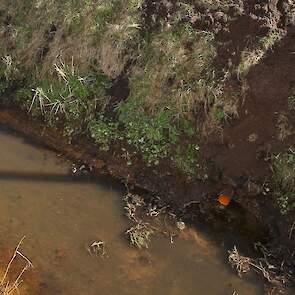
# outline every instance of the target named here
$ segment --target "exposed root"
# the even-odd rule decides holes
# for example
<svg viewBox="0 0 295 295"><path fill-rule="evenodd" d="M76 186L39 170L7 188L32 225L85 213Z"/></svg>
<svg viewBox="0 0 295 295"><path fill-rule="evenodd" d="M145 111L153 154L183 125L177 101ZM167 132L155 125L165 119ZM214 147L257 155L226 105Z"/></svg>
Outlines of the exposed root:
<svg viewBox="0 0 295 295"><path fill-rule="evenodd" d="M237 249L235 245L233 251L229 251L229 258L228 256L229 262L234 269L235 267L237 271L239 276L242 277L242 274L247 273L249 272L251 268L250 267L251 260L249 257L245 257L239 254L238 250Z"/></svg>
<svg viewBox="0 0 295 295"><path fill-rule="evenodd" d="M280 275L281 270L278 266L271 264L266 258L271 256L270 252L260 243L258 243L254 246L263 254L264 258L253 259L249 257L242 256L237 249L235 245L233 250L229 251L229 255L228 259L231 266L237 270L239 276L242 277L242 275L248 273L252 270L254 270L262 275L270 284L277 285L283 285L290 281L287 275Z"/></svg>

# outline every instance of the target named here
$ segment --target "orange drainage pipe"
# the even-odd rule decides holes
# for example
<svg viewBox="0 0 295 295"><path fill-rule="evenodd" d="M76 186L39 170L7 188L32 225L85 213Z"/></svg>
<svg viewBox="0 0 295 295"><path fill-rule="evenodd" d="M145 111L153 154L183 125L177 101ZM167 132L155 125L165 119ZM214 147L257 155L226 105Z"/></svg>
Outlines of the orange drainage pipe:
<svg viewBox="0 0 295 295"><path fill-rule="evenodd" d="M220 196L219 194L218 201L219 203L224 206L228 206L230 204L231 200L231 198L225 195L221 194Z"/></svg>

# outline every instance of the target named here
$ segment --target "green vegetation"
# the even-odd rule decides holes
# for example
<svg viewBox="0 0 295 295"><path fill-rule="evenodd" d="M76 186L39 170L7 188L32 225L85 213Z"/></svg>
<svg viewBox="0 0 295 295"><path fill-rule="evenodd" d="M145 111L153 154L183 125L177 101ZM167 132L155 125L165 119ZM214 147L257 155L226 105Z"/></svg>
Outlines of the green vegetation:
<svg viewBox="0 0 295 295"><path fill-rule="evenodd" d="M118 128L118 123L108 122L101 114L100 118L90 121L88 126L91 136L94 140L99 146L102 151L106 151L110 150L111 142L115 142L116 140L123 139L120 135Z"/></svg>
<svg viewBox="0 0 295 295"><path fill-rule="evenodd" d="M133 227L126 231L126 235L127 233L129 235L130 243L135 246L141 249L142 248L148 248L148 246L150 242L151 235L154 233L153 230L141 224L137 224L137 225Z"/></svg>
<svg viewBox="0 0 295 295"><path fill-rule="evenodd" d="M273 179L274 193L278 203L280 209L282 214L286 214L287 213L295 208L295 152L291 147L286 153L280 154L273 157L273 172L274 170Z"/></svg>
<svg viewBox="0 0 295 295"><path fill-rule="evenodd" d="M215 74L213 65L213 61L216 55L216 51L214 45L214 37L211 33L194 30L190 24L176 24L171 28L162 28L161 32L153 34L149 38L144 44L139 56L138 62L133 70L130 81L130 88L131 92L130 99L140 99L146 102L151 109L156 108L160 105L176 106L179 113L188 113L197 109L199 105L205 102L213 101L218 94L219 88L214 78ZM189 48L187 44L190 44Z"/></svg>
<svg viewBox="0 0 295 295"><path fill-rule="evenodd" d="M120 0L111 0L109 1L104 1L100 4L94 7L95 11L94 17L92 19L91 29L90 31L95 37L95 41L99 41L102 35L107 28L107 25L113 20L117 12L120 11L122 5L122 1Z"/></svg>
<svg viewBox="0 0 295 295"><path fill-rule="evenodd" d="M124 102L118 106L119 122L122 123L126 130L125 137L129 145L134 145L148 165L155 165L159 164L159 158L165 158L169 155L170 149L170 144L174 144L178 143L178 138L179 132L176 125L172 123L175 118L175 113L167 108L158 110L152 114L146 111L144 104L141 100L134 100L130 101Z"/></svg>
<svg viewBox="0 0 295 295"><path fill-rule="evenodd" d="M177 151L174 157L174 161L176 165L180 170L184 171L187 175L191 176L195 176L197 171L199 167L198 161L199 155L199 146L197 145L190 144L187 146L178 146Z"/></svg>
<svg viewBox="0 0 295 295"><path fill-rule="evenodd" d="M231 118L237 115L237 105L238 95L234 96L227 92L226 84L228 75L215 68L215 59L217 55L214 32L195 29L192 24L184 19L195 15L195 10L198 6L226 11L233 1L223 1L207 0L187 3L183 0L171 14L167 23L161 15L152 31L147 28L142 13L144 0L123 0L93 1L68 0L62 2L54 0L50 1L36 0L34 4L24 1L14 15L9 37L10 42L15 43L15 50L7 56L8 47L1 45L1 53L6 57L0 68L0 93L4 92L15 73L14 66L9 68L9 57L21 64L26 80L16 92L15 101L20 107L28 111L32 116L43 119L48 126L61 128L65 135L71 139L82 134L92 138L100 150L107 151L116 145L130 166L133 162L133 157L141 158L148 166L157 166L164 160L190 177L203 177L199 175L200 142L211 133L221 134L223 125ZM126 99L119 101L110 98L108 90L123 72L129 80L130 95ZM274 35L260 41L262 48L270 48L276 39ZM50 16L45 23L43 16L45 12Z"/></svg>
<svg viewBox="0 0 295 295"><path fill-rule="evenodd" d="M43 118L47 125L64 129L65 135L70 138L82 134L89 136L97 143L100 150L107 151L115 144L122 145L123 156L127 159L128 164L132 165L132 157L140 157L149 166L159 165L162 159L167 159L175 167L181 170L190 177L198 174L199 142L208 129L218 130L225 120L235 114L234 104L228 96L224 94L224 75L217 74L214 64L216 53L215 42L213 33L194 29L190 23L183 22L178 12L172 15L169 27L161 21L158 28L152 32L144 32L143 21L140 14L144 0L112 0L103 2L70 0L62 2L37 0L33 12L28 3L22 3L22 10L18 10L14 24L17 35L10 36L17 45L14 54L22 56L26 50L25 73L32 73L21 88L17 90L15 101L34 117ZM108 89L124 69L128 60L135 60L128 73L130 94L127 99L111 106ZM72 47L72 38L76 38L78 32L83 37L70 56L68 49ZM197 128L196 114L205 110L207 123L200 121L201 128ZM193 14L194 8L182 3L179 8L184 15ZM6 89L5 68L1 67L1 89ZM45 10L51 17L46 24L40 21ZM40 35L32 42L38 26L45 32L44 36ZM29 24L24 11L34 14L34 21ZM43 60L37 60L36 53L41 48ZM47 48L54 37L55 41L49 52ZM63 39L59 31L67 35L67 39ZM64 48L55 48L56 44L63 44ZM188 144L182 148L183 137ZM67 56L67 64L61 57ZM79 72L74 69L73 60ZM63 20L61 11L66 16ZM128 152L128 145L133 152ZM72 61L68 62L71 55Z"/></svg>

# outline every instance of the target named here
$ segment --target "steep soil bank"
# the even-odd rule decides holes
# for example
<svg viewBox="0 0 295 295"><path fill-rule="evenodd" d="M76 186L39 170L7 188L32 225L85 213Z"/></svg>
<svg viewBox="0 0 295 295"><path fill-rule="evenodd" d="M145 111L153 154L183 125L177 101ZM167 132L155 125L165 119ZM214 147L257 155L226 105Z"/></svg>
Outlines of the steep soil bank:
<svg viewBox="0 0 295 295"><path fill-rule="evenodd" d="M295 34L295 27L291 27L286 36L279 45L275 48L257 65L252 68L247 76L248 89L246 97L240 107L239 118L233 122L230 127L224 129L223 141L227 148L224 152L219 152L215 159L218 164L225 173L229 175L252 175L258 178L268 176L271 172L269 168L269 164L261 159L257 159L258 153L268 154L277 151L281 151L286 147L291 146L295 141L295 134L292 132L288 133L288 127L293 126L295 121L294 114L289 110L288 99L293 90L295 81L295 46L294 42ZM281 116L286 116L289 125L285 126L286 130L278 129ZM252 134L254 140L249 140Z"/></svg>

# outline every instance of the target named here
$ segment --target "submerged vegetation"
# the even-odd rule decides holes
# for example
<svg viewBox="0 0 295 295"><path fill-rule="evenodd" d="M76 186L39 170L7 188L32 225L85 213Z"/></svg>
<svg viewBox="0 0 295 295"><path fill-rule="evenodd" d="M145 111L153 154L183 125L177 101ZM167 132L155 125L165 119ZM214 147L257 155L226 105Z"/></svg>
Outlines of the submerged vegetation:
<svg viewBox="0 0 295 295"><path fill-rule="evenodd" d="M139 224L131 228L126 231L126 234L128 234L130 239L130 243L135 246L139 248L139 249L144 248L148 248L149 243L150 241L150 237L153 233L153 231L145 226Z"/></svg>

